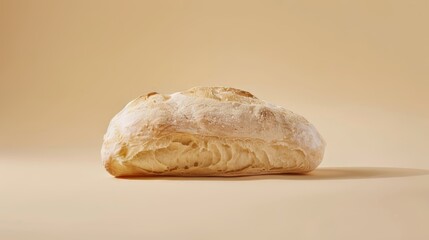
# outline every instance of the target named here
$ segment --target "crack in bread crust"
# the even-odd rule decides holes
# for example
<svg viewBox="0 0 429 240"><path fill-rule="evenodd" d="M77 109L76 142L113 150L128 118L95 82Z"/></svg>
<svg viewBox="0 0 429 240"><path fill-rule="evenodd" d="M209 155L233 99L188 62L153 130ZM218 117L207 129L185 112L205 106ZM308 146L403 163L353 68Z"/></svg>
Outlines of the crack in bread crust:
<svg viewBox="0 0 429 240"><path fill-rule="evenodd" d="M138 176L142 174L163 175L172 175L219 176L238 176L256 174L267 172L285 173L306 172L310 171L316 167L311 159L318 156L307 156L299 149L294 149L285 145L272 145L260 140L252 139L226 139L213 136L203 136L183 134L179 133L161 137L150 143L152 145L123 161L116 159L115 161L124 167L113 169L106 167L109 172L115 176ZM120 152L127 151L122 148ZM163 146L158 148L152 146Z"/></svg>

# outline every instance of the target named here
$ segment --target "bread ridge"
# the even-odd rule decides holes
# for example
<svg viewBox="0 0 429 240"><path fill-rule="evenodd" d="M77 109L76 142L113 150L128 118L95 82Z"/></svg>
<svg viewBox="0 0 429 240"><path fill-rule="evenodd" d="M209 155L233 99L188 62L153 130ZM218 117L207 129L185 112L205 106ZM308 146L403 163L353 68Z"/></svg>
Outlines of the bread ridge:
<svg viewBox="0 0 429 240"><path fill-rule="evenodd" d="M319 165L323 157L325 142L316 129L303 117L281 107L270 104L257 98L248 92L234 88L216 87L196 87L186 91L165 95L153 92L135 99L126 105L124 109L113 118L104 137L102 149L102 158L108 172L115 176L154 176L158 175L179 176L236 176L260 174L309 172ZM221 142L226 146L247 143L250 147L237 150L234 157L227 161L231 167L215 171L209 168L199 166L195 167L181 168L175 166L173 160L179 156L173 149L167 150L169 154L162 171L153 167L157 164L155 160L144 153L159 152L168 148L174 138L192 138L198 149L205 149L203 143L212 145L217 142ZM269 148L272 162L260 168L253 164L243 169L235 169L234 165L240 165L238 159L247 154L250 162L257 162L257 158L252 156L251 152L257 152L265 148ZM205 151L195 152L181 156L185 159L201 158L195 161L204 161L208 159L214 159L215 152ZM301 156L295 156L296 151L302 152ZM275 167L283 162L288 164Z"/></svg>

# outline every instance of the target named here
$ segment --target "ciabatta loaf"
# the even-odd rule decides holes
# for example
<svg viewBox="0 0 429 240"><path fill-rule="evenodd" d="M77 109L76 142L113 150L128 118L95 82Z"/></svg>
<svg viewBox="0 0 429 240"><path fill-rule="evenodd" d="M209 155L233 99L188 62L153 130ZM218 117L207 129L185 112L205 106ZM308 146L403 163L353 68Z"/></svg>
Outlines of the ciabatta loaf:
<svg viewBox="0 0 429 240"><path fill-rule="evenodd" d="M112 119L105 135L101 153L103 162L108 172L114 176L156 176L160 175L181 176L231 176L288 173L306 173L316 168L322 160L325 146L325 142L314 126L304 118L284 108L270 104L257 98L248 92L233 88L217 87L196 87L185 91L166 95L153 92L132 101Z"/></svg>

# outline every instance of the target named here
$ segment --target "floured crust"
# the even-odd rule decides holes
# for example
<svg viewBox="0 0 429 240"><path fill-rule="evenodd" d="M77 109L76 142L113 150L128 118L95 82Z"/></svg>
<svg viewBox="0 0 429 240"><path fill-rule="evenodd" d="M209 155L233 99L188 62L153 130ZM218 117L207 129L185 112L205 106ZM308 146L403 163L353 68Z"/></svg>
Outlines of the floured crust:
<svg viewBox="0 0 429 240"><path fill-rule="evenodd" d="M235 176L280 173L299 173L308 172L316 168L322 160L325 146L325 142L315 128L304 118L285 109L260 100L248 92L233 88L215 87L196 87L185 91L168 95L164 95L153 92L132 101L112 119L105 135L102 150L102 159L108 172L115 176L155 176L159 175L178 176Z"/></svg>

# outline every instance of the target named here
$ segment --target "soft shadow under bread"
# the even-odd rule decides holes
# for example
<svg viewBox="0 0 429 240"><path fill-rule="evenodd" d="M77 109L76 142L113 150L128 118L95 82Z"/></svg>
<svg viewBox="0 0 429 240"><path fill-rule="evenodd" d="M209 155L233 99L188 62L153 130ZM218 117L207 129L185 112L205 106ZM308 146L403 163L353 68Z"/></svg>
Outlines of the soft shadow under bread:
<svg viewBox="0 0 429 240"><path fill-rule="evenodd" d="M429 175L429 170L425 169L397 168L379 167L321 167L307 174L288 174L266 175L251 176L231 177L181 177L167 176L145 177L122 177L118 179L139 180L177 180L196 181L194 180L203 181L238 181L261 180L268 180L272 179L279 180L335 180L358 179L367 179L388 178L409 177L423 175Z"/></svg>

